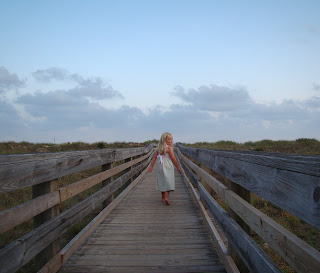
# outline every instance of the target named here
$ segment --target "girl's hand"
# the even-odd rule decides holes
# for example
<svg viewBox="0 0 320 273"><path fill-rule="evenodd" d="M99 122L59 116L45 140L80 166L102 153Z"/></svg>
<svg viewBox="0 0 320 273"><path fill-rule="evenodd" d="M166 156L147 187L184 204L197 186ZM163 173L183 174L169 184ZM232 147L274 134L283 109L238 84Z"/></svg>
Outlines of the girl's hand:
<svg viewBox="0 0 320 273"><path fill-rule="evenodd" d="M148 172L151 173L153 169L151 166L148 168Z"/></svg>
<svg viewBox="0 0 320 273"><path fill-rule="evenodd" d="M181 174L182 172L180 168L179 167L178 170Z"/></svg>

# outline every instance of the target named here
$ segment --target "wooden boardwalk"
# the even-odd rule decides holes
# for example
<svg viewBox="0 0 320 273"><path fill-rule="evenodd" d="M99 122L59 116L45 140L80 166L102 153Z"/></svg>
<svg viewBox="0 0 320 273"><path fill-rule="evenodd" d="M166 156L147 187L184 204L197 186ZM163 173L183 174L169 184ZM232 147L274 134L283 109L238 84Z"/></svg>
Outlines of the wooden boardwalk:
<svg viewBox="0 0 320 273"><path fill-rule="evenodd" d="M148 272L227 272L221 262L207 230L202 220L200 212L196 206L189 190L183 181L182 175L175 170L176 186L176 191L170 194L170 206L165 205L161 200L161 194L155 190L155 184L156 168L154 168L153 173L145 175L143 179L133 189L120 204L99 226L96 230L69 259L59 272Z"/></svg>

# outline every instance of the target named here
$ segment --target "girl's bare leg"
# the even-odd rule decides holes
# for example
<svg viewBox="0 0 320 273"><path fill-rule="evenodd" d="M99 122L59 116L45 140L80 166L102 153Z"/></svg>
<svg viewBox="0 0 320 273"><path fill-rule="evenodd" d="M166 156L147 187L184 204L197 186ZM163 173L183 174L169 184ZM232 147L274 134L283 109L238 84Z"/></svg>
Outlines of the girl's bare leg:
<svg viewBox="0 0 320 273"><path fill-rule="evenodd" d="M169 191L168 191L166 192L165 193L165 199L166 205L170 205L170 203L168 199L169 197Z"/></svg>
<svg viewBox="0 0 320 273"><path fill-rule="evenodd" d="M162 202L165 202L165 192L161 192L162 198Z"/></svg>

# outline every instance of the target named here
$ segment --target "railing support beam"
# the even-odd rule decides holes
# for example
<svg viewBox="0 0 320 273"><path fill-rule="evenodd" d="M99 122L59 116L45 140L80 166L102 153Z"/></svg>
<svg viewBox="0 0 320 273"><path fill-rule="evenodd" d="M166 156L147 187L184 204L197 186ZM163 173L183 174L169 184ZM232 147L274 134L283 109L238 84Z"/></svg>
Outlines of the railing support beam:
<svg viewBox="0 0 320 273"><path fill-rule="evenodd" d="M61 247L59 238L53 242L36 256L36 262L43 266L45 264L60 251ZM33 199L40 196L54 191L59 188L59 179L55 179L50 181L35 185L32 187ZM38 227L49 220L54 218L59 215L59 207L60 206L56 205L34 217L34 228Z"/></svg>
<svg viewBox="0 0 320 273"><path fill-rule="evenodd" d="M247 267L231 244L229 242L228 246L229 252L231 256L238 268L241 273L250 273L249 269ZM238 184L235 183L229 180L228 183L228 188L244 199L246 201L250 204L250 191L249 191ZM249 236L251 231L249 226L229 207L228 210L229 215L236 221L245 232L246 232Z"/></svg>

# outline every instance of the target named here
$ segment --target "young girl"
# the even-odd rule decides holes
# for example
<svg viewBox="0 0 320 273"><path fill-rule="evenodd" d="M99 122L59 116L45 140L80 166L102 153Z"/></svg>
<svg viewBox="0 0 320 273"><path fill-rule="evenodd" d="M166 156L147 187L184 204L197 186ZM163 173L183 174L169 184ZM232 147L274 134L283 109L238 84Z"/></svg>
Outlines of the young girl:
<svg viewBox="0 0 320 273"><path fill-rule="evenodd" d="M159 165L157 170L156 189L161 191L162 197L162 201L169 205L171 204L168 199L170 191L174 191L175 189L174 168L173 163L181 174L181 170L174 155L172 146L173 138L171 134L167 132L162 134L159 143L158 148L154 155L149 168L147 172L152 172L153 166L157 158L159 158Z"/></svg>

